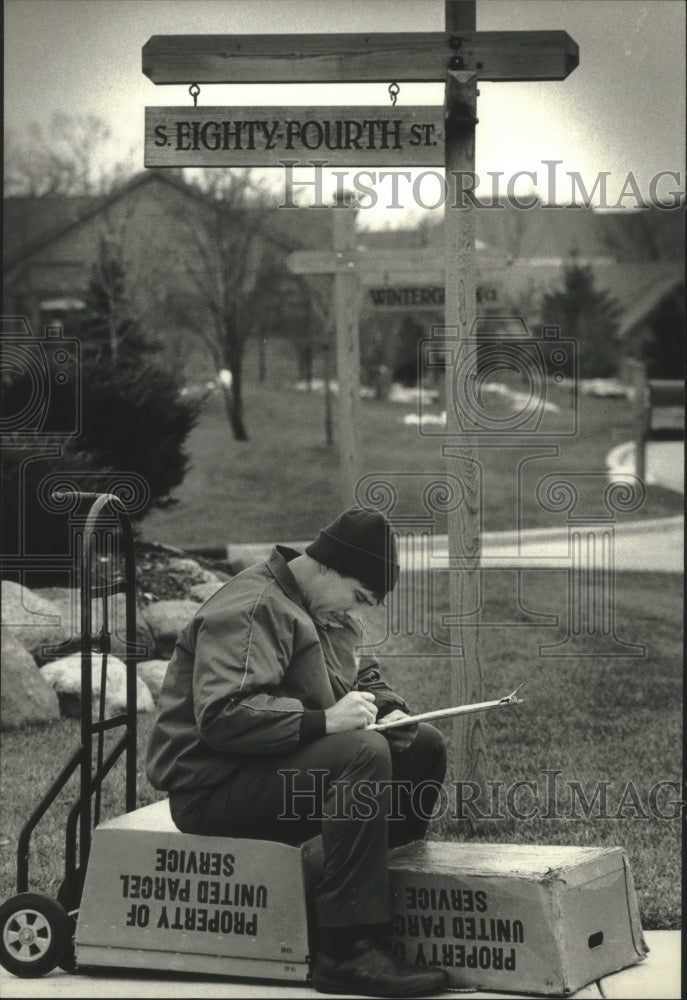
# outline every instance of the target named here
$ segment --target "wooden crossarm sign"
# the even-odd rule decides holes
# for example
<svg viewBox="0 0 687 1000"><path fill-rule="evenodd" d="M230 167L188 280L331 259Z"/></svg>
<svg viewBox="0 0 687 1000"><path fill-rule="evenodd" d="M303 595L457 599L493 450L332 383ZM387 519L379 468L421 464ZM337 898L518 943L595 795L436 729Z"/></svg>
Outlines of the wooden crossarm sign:
<svg viewBox="0 0 687 1000"><path fill-rule="evenodd" d="M578 65L578 46L565 31L447 32L412 33L241 35L155 35L143 46L143 73L156 84L252 83L399 82L444 82L449 69L471 70L483 81L558 80L566 78Z"/></svg>
<svg viewBox="0 0 687 1000"><path fill-rule="evenodd" d="M442 165L448 174L474 175L477 86L480 81L564 80L579 64L578 46L565 31L476 32L476 0L444 0L444 31L419 33L152 36L143 48L143 73L156 84L444 82L443 109L376 108L350 109L334 108L303 109L308 119L296 108L148 108L146 116L146 166L273 165L282 159L309 160L315 151L319 160L345 165ZM475 344L476 270L474 208L445 205L445 242L443 262L431 251L399 251L391 262L381 251L356 251L353 211L334 211L333 250L294 253L289 262L296 274L333 274L339 392L339 447L346 506L357 499L354 494L359 475L359 363L358 311L361 284L391 284L400 278L408 284L445 283L445 336ZM449 556L469 554L475 567L450 576L450 606L458 622L463 608L479 606L480 498L475 442L462 437L454 460L450 446L443 451L463 484L464 502L448 515ZM452 703L482 702L483 684L475 629L454 628L453 639L459 652L452 656ZM483 781L485 768L485 736L477 714L456 721L453 778ZM446 365L446 396L454 392L452 366ZM456 419L447 405L447 430L452 434ZM319 119L328 124L320 140Z"/></svg>
<svg viewBox="0 0 687 1000"><path fill-rule="evenodd" d="M416 284L442 284L445 279L445 266L442 251L426 248L418 248L402 250L381 250L370 248L337 252L331 251L306 250L292 252L287 259L287 265L294 274L324 274L355 273L364 287L376 286L385 276L389 282L398 279L405 281L412 277Z"/></svg>

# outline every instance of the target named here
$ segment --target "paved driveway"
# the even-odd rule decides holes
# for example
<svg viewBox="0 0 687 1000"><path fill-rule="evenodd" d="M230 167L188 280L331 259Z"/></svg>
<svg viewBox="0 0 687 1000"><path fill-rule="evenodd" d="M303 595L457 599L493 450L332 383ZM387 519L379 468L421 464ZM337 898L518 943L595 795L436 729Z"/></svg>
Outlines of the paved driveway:
<svg viewBox="0 0 687 1000"><path fill-rule="evenodd" d="M289 985L243 980L205 979L195 976L150 974L139 976L124 972L114 974L107 970L100 974L69 975L58 970L41 979L21 980L0 969L0 997L4 998L60 998L159 998L165 1000L188 998L227 1000L231 998L260 998L280 1000L301 1000L326 996L305 985ZM680 996L680 980L681 936L678 931L644 932L651 952L642 963L593 983L574 994L575 999L600 998L636 1000L677 1000ZM523 998L525 994L485 992L469 993L476 1000L487 998ZM447 999L458 995L454 990L441 995Z"/></svg>

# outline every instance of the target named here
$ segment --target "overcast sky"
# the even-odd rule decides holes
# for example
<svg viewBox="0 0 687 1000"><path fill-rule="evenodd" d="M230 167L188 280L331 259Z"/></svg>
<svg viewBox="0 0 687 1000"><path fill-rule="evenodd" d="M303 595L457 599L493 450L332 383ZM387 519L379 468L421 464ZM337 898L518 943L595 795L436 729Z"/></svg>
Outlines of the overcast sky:
<svg viewBox="0 0 687 1000"><path fill-rule="evenodd" d="M544 160L561 160L556 198L565 201L570 187L566 172L578 171L590 190L599 171L609 171L609 197L616 198L631 171L644 192L658 171L680 171L684 190L685 110L685 5L676 0L477 0L477 30L565 29L580 45L580 65L566 81L537 83L483 83L480 88L476 170L479 177L501 170L507 179L520 169L535 172L537 189L547 201L550 190ZM5 127L9 137L20 137L30 122L45 123L55 111L98 114L110 125L117 142L107 155L132 149L136 165L143 168L143 108L147 105L192 105L187 86L156 86L141 73L141 47L153 34L375 31L426 31L443 29L443 0L115 0L4 0ZM306 87L204 85L199 104L231 105L389 103L386 84ZM398 104L438 103L443 101L442 84L402 85ZM667 180L658 190L667 192L675 183Z"/></svg>

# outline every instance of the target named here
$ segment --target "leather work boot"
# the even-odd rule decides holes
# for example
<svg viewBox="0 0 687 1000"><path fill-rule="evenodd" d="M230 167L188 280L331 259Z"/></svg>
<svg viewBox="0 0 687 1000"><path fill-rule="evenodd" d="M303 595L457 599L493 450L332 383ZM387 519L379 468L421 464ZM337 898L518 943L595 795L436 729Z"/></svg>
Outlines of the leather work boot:
<svg viewBox="0 0 687 1000"><path fill-rule="evenodd" d="M313 965L312 983L319 992L327 993L395 998L416 997L430 997L449 989L449 975L444 969L434 968L420 969L401 961L372 939L362 939L352 944L344 958L334 958L320 951L316 956Z"/></svg>

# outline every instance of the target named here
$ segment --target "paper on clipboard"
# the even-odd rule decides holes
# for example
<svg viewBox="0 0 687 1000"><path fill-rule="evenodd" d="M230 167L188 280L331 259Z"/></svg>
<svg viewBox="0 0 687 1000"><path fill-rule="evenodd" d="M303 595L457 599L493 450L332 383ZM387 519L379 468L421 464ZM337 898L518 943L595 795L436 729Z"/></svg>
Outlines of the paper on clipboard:
<svg viewBox="0 0 687 1000"><path fill-rule="evenodd" d="M393 728L405 727L421 722L454 716L471 714L499 707L521 704L524 700L516 696L524 685L522 683L510 694L500 699L487 702L469 704L462 706L457 706L426 712L387 722L383 720L378 723L373 723L366 728L370 731L382 731Z"/></svg>

